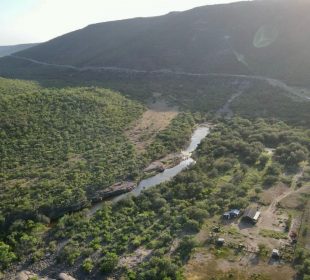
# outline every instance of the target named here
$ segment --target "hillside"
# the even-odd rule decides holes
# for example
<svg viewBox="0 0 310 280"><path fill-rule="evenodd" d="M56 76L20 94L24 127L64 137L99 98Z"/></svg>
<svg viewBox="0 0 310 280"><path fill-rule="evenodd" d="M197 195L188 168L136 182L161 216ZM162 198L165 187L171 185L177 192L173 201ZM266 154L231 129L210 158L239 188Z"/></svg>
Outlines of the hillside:
<svg viewBox="0 0 310 280"><path fill-rule="evenodd" d="M276 83L267 79L260 79L254 76L220 75L193 75L170 73L144 73L104 70L80 70L69 68L55 67L40 64L12 57L0 58L0 75L12 78L36 80L46 87L87 86L98 86L115 90L145 104L152 97L154 93L158 93L172 104L179 106L183 110L219 115L235 114L249 118L255 118L259 117L279 119L295 125L310 127L310 90L306 88L298 88L289 86L279 81Z"/></svg>
<svg viewBox="0 0 310 280"><path fill-rule="evenodd" d="M187 142L191 134L195 121L190 113L179 113L160 100L147 109L138 102L130 100L116 92L106 89L94 87L70 87L55 89L44 88L33 82L0 78L0 201L0 280L2 270L6 265L6 256L2 254L2 242L10 232L19 235L24 233L36 223L50 224L66 214L78 211L109 197L128 191L144 176L143 170L152 160L180 150ZM144 147L140 151L140 144ZM123 189L116 188L123 185Z"/></svg>
<svg viewBox="0 0 310 280"><path fill-rule="evenodd" d="M141 164L141 160L137 158L134 147L125 136L124 132L142 113L144 109L140 104L129 100L116 93L109 90L94 88L68 88L59 90L45 89L34 83L14 80L8 80L0 78L0 143L1 167L0 180L1 184L0 195L1 200L0 213L0 226L6 227L17 218L32 218L39 213L52 218L58 217L69 211L73 211L88 205L93 194L98 190L102 190L113 184L134 174Z"/></svg>
<svg viewBox="0 0 310 280"><path fill-rule="evenodd" d="M25 50L32 47L36 46L38 44L21 44L19 45L1 46L0 47L0 57L2 57L10 55L17 52Z"/></svg>
<svg viewBox="0 0 310 280"><path fill-rule="evenodd" d="M295 1L285 1L251 1L222 5L204 6L187 11L150 18L138 18L90 25L85 28L62 36L40 45L18 53L20 56L54 64L62 64L78 66L96 66L115 67L146 70L164 70L204 73L236 73L252 74L272 77L296 83L307 84L309 79L310 55L308 51L310 44L310 39L307 35L310 18L308 12L310 8L310 2L305 0Z"/></svg>

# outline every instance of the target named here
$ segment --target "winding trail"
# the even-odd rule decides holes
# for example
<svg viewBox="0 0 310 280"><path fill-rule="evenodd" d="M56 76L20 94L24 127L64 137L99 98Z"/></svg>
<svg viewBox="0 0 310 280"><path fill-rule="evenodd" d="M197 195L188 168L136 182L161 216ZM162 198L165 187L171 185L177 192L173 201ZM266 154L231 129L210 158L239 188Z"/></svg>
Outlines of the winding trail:
<svg viewBox="0 0 310 280"><path fill-rule="evenodd" d="M217 111L216 115L219 116L225 116L227 118L231 118L233 116L233 112L230 106L233 101L234 100L239 97L243 94L243 91L239 91L231 96L224 105L224 106Z"/></svg>
<svg viewBox="0 0 310 280"><path fill-rule="evenodd" d="M79 71L108 71L129 73L138 74L136 73L153 74L165 74L186 76L197 77L212 77L241 78L250 80L263 81L274 87L277 87L299 98L310 102L310 90L305 88L300 88L292 87L288 85L283 81L267 77L256 75L235 74L221 73L201 73L181 72L169 70L158 70L150 71L127 68L115 67L97 66L99 67L91 66L80 67L76 66L63 64L55 64L41 61L25 57L14 55L10 55L10 57L23 60L37 64L45 66L55 67L59 68L68 69Z"/></svg>

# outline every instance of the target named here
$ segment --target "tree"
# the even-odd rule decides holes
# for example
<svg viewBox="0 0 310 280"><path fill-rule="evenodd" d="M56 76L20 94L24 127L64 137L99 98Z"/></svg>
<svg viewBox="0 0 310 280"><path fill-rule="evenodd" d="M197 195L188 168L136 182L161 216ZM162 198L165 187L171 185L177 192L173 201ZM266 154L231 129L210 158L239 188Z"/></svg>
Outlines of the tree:
<svg viewBox="0 0 310 280"><path fill-rule="evenodd" d="M117 265L118 263L118 257L115 253L109 252L102 258L101 263L101 271L104 273L108 273L112 272Z"/></svg>
<svg viewBox="0 0 310 280"><path fill-rule="evenodd" d="M7 268L11 263L17 259L16 255L12 252L10 246L4 243L5 242L0 242L0 268L3 269Z"/></svg>
<svg viewBox="0 0 310 280"><path fill-rule="evenodd" d="M185 260L189 258L192 251L197 245L197 243L193 238L189 236L185 236L181 241L177 250L179 253L182 260Z"/></svg>
<svg viewBox="0 0 310 280"><path fill-rule="evenodd" d="M265 167L265 166L269 159L269 156L266 154L261 154L258 159L259 163L259 165L261 168Z"/></svg>

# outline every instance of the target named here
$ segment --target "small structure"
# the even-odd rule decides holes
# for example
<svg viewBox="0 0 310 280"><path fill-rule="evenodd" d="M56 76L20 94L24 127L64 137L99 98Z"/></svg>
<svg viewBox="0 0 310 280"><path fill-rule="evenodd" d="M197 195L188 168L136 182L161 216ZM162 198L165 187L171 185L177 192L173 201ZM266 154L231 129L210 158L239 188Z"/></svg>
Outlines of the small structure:
<svg viewBox="0 0 310 280"><path fill-rule="evenodd" d="M238 209L232 209L230 212L230 216L233 218L235 218L239 216L240 214L240 210Z"/></svg>
<svg viewBox="0 0 310 280"><path fill-rule="evenodd" d="M277 259L281 258L280 257L280 253L279 250L275 249L273 249L272 252L271 257Z"/></svg>
<svg viewBox="0 0 310 280"><path fill-rule="evenodd" d="M240 215L240 210L236 209L233 209L229 211L224 213L223 216L224 219L228 220L236 218Z"/></svg>
<svg viewBox="0 0 310 280"><path fill-rule="evenodd" d="M245 221L252 223L252 224L256 224L259 218L261 213L255 208L247 208L245 212L242 219Z"/></svg>
<svg viewBox="0 0 310 280"><path fill-rule="evenodd" d="M216 242L217 245L219 246L223 246L225 242L225 239L223 238L218 238Z"/></svg>
<svg viewBox="0 0 310 280"><path fill-rule="evenodd" d="M231 220L230 213L231 212L225 212L223 215L223 219L229 220L230 218Z"/></svg>

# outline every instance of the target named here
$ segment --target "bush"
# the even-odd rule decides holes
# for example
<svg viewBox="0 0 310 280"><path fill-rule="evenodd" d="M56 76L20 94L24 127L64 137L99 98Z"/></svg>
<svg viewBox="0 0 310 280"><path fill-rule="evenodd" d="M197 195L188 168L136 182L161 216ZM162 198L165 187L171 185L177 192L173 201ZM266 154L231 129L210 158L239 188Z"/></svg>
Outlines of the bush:
<svg viewBox="0 0 310 280"><path fill-rule="evenodd" d="M117 265L118 263L118 256L114 253L107 253L102 259L100 268L103 273L109 273L113 271Z"/></svg>
<svg viewBox="0 0 310 280"><path fill-rule="evenodd" d="M285 231L288 232L291 226L292 222L292 216L293 215L289 214L288 218L285 222Z"/></svg>
<svg viewBox="0 0 310 280"><path fill-rule="evenodd" d="M265 166L269 159L269 156L266 154L262 154L261 156L260 154L258 161L260 163L258 163L261 168L265 167Z"/></svg>
<svg viewBox="0 0 310 280"><path fill-rule="evenodd" d="M272 186L273 185L278 181L278 177L277 176L269 175L270 176L266 176L264 179L263 184L268 187Z"/></svg>
<svg viewBox="0 0 310 280"><path fill-rule="evenodd" d="M84 271L88 273L89 273L93 270L94 266L93 262L90 258L86 258L88 259L85 259L82 266Z"/></svg>
<svg viewBox="0 0 310 280"><path fill-rule="evenodd" d="M262 244L258 244L258 250L259 248L258 253L258 254L260 257L264 257L268 256L269 252L269 251L266 245L261 243Z"/></svg>
<svg viewBox="0 0 310 280"><path fill-rule="evenodd" d="M177 250L182 260L186 260L189 258L192 251L197 245L197 242L192 238L193 237L185 236L181 241Z"/></svg>
<svg viewBox="0 0 310 280"><path fill-rule="evenodd" d="M199 232L200 228L200 224L196 221L191 219L187 221L184 225L184 230L188 232L192 232L194 233Z"/></svg>
<svg viewBox="0 0 310 280"><path fill-rule="evenodd" d="M16 255L12 252L10 246L4 243L5 242L0 242L0 268L3 269L7 268L11 263L17 259Z"/></svg>

